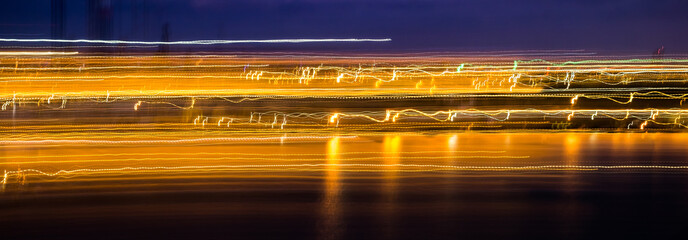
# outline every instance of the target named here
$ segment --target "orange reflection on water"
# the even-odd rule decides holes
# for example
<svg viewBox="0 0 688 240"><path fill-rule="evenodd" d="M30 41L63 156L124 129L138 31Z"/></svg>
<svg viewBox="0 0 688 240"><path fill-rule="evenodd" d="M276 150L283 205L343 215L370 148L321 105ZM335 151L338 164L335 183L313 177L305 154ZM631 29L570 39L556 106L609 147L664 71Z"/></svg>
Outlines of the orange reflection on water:
<svg viewBox="0 0 688 240"><path fill-rule="evenodd" d="M398 184L398 172L399 166L398 166L401 162L400 156L400 152L402 145L401 140L402 142L401 136L397 135L385 135L383 142L383 164L388 165L387 171L384 171L384 182L385 180L384 189L385 197L388 201L393 202L396 197L396 191Z"/></svg>
<svg viewBox="0 0 688 240"><path fill-rule="evenodd" d="M342 228L341 226L341 195L341 183L339 167L340 159L340 140L338 137L334 137L327 142L327 156L326 161L327 165L325 169L325 188L323 192L324 196L321 202L321 221L318 222L323 226L319 226L319 239L338 239Z"/></svg>
<svg viewBox="0 0 688 240"><path fill-rule="evenodd" d="M566 134L565 139L564 149L565 155L564 155L566 160L565 161L566 165L577 165L579 162L580 154L581 142L579 134Z"/></svg>
<svg viewBox="0 0 688 240"><path fill-rule="evenodd" d="M402 146L402 138L398 135L385 135L383 141L383 155L384 157L383 164L388 165L388 170L384 172L383 195L384 193L383 200L384 205L381 207L382 215L381 213L385 235L390 238L394 238L395 234L394 230L397 207L397 197L399 185L399 179L398 164L402 163L400 158L400 154Z"/></svg>

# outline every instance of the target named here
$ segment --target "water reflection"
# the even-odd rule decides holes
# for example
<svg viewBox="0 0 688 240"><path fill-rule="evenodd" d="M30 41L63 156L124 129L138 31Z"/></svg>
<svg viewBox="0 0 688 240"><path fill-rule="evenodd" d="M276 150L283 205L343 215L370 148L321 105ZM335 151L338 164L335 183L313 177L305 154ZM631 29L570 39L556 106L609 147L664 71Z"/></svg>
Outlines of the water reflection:
<svg viewBox="0 0 688 240"><path fill-rule="evenodd" d="M387 239L392 239L396 238L395 229L396 221L397 201L397 194L399 181L398 170L399 166L395 166L401 163L400 156L401 147L402 143L401 136L395 135L384 135L383 148L384 164L391 166L384 173L384 182L382 191L384 195L381 209L383 218L384 234Z"/></svg>
<svg viewBox="0 0 688 240"><path fill-rule="evenodd" d="M641 229L651 220L668 229L680 229L688 212L685 202L688 183L688 169L647 169L467 170L423 167L419 166L490 166L497 167L563 165L601 166L622 165L663 165L686 166L688 134L535 133L450 133L433 135L386 134L360 137L354 140L338 137L310 144L158 146L95 148L87 147L6 148L0 155L6 170L34 168L43 170L161 165L176 166L199 165L266 165L271 167L243 169L225 168L191 174L180 172L124 172L103 176L97 174L67 176L71 178L30 177L25 187L13 180L0 197L0 224L18 234L29 234L32 227L52 227L77 232L88 228L99 233L107 226L121 225L134 230L142 222L159 224L156 229L181 229L200 236L207 231L270 235L279 233L299 239L346 239L364 233L368 238L421 239L433 237L480 239L484 236L503 239L515 236L548 234L571 235L609 231L606 226ZM76 218L81 225L70 225L62 216ZM285 168L274 164L292 164L299 167ZM156 221L175 218L189 221ZM195 150L198 156L183 155ZM339 164L368 164L359 167ZM537 232L524 232L526 229L541 229ZM55 156L78 155L67 159ZM45 236L31 236L39 240ZM301 166L323 164L316 167Z"/></svg>
<svg viewBox="0 0 688 240"><path fill-rule="evenodd" d="M341 218L341 184L340 173L338 164L340 163L340 140L337 136L328 141L327 146L327 157L326 161L327 165L325 171L325 183L323 195L321 202L321 214L318 228L319 234L319 239L339 239L343 228Z"/></svg>
<svg viewBox="0 0 688 240"><path fill-rule="evenodd" d="M574 134L566 133L564 140L564 149L565 165L574 166L579 164L580 157L581 139L580 134ZM593 140L590 136L588 140ZM589 136L591 135L586 135Z"/></svg>
<svg viewBox="0 0 688 240"><path fill-rule="evenodd" d="M448 150L451 152L453 152L457 150L458 146L458 136L459 135L455 134L450 136L449 135L447 143L448 145Z"/></svg>

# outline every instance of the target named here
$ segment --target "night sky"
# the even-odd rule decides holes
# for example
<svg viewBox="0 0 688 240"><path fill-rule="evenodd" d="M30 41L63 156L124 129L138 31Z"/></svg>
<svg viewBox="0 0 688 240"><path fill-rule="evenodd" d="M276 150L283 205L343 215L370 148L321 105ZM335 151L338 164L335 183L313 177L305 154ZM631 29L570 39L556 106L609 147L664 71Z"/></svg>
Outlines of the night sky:
<svg viewBox="0 0 688 240"><path fill-rule="evenodd" d="M586 0L564 1L540 0L460 0L456 1L404 0L230 0L124 0L112 2L113 38L124 40L160 40L163 23L169 23L169 40L217 39L329 38L393 38L392 42L374 45L382 49L405 51L431 51L559 49L574 49L649 52L664 44L668 53L688 53L688 0ZM50 0L23 0L19 1L5 1L0 9L0 38L50 38ZM67 1L65 38L86 38L86 2L77 0Z"/></svg>

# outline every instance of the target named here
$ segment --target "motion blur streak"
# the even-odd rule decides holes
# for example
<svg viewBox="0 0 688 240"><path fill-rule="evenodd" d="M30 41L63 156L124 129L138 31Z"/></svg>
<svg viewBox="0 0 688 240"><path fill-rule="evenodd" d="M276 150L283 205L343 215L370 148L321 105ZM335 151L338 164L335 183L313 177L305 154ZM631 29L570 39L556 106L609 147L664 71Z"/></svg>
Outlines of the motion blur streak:
<svg viewBox="0 0 688 240"><path fill-rule="evenodd" d="M398 178L394 172L422 171L519 170L684 169L684 164L658 164L644 165L617 163L608 165L586 164L577 161L555 164L533 160L533 156L479 149L459 150L460 134L449 137L449 149L435 148L405 152L400 149L403 138L456 131L560 132L597 130L626 132L659 131L683 131L687 112L682 111L688 76L688 59L628 59L598 56L591 60L587 54L572 55L566 52L542 52L554 60L514 60L511 52L488 58L451 55L416 55L412 57L391 55L309 55L305 53L244 55L81 55L76 53L14 52L3 57L0 66L3 136L0 142L6 153L1 164L5 171L3 183L11 183L10 179L20 179L22 185L36 177L118 175L164 172L171 175L175 172L233 170L260 171L280 168L309 171L325 170L335 180L339 171L385 171L388 179ZM157 151L146 154L125 152L89 154L67 150L79 146L98 146L146 148L150 146L165 148L184 146L193 149L209 144L219 146L260 144L266 149L294 144L314 144L328 142L327 158L312 152L272 154L265 151L236 153L222 152L169 153ZM380 151L341 150L346 146L382 136L384 148ZM511 159L508 166L484 164L446 164L449 159ZM29 147L52 149L52 153L38 156L10 154L11 149ZM169 43L219 43L223 41L190 41ZM389 181L389 192L394 192L395 181ZM328 181L332 188L338 188L336 181ZM18 41L44 41L39 38ZM243 164L226 165L234 160ZM485 155L464 155L471 152Z"/></svg>
<svg viewBox="0 0 688 240"><path fill-rule="evenodd" d="M360 221L374 222L383 237L396 238L407 214L446 216L445 212L475 214L472 208L482 206L481 213L510 212L512 199L523 198L523 189L544 189L574 195L582 191L604 192L610 186L631 191L639 183L622 181L650 176L657 187L670 186L656 179L688 177L688 164L683 156L687 155L688 112L682 107L688 97L688 58L639 58L531 51L527 52L495 52L488 54L358 54L268 53L151 55L147 54L102 55L81 53L5 54L0 55L0 165L1 181L0 205L17 206L0 214L1 224L19 227L33 218L54 223L75 213L107 219L120 215L117 209L126 209L143 219L166 216L172 208L190 212L199 219L215 216L252 216L256 212L313 218L308 234L324 239L339 239ZM59 213L33 207L32 202L62 203L81 198L100 199L86 202L106 206L100 209L76 204ZM162 207L155 204L127 205L127 197L159 195L168 202L187 195L188 202ZM549 202L536 202L523 212L557 212ZM240 197L205 200L203 196L232 193ZM516 56L547 56L548 60L520 60ZM440 223L424 223L434 226L451 222L440 217ZM220 208L232 213L217 213Z"/></svg>
<svg viewBox="0 0 688 240"><path fill-rule="evenodd" d="M79 53L77 52L40 52L36 51L32 52L4 52L0 51L0 56L32 56L51 55L75 55Z"/></svg>
<svg viewBox="0 0 688 240"><path fill-rule="evenodd" d="M355 38L335 39L273 39L251 40L202 40L180 41L135 41L113 40L98 40L78 39L74 40L60 39L16 39L0 38L0 42L11 42L34 43L88 43L111 44L123 44L146 45L203 45L226 44L255 43L303 43L326 42L381 42L392 41L388 38L376 39L359 39Z"/></svg>

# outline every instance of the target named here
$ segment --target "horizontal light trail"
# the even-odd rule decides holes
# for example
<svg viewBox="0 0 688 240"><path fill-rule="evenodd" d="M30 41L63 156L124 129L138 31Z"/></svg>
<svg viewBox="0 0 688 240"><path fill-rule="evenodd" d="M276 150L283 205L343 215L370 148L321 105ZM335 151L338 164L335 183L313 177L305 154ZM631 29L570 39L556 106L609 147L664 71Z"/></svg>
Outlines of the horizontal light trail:
<svg viewBox="0 0 688 240"><path fill-rule="evenodd" d="M80 52L4 52L0 51L0 56L46 56L65 55L75 55L79 53Z"/></svg>
<svg viewBox="0 0 688 240"><path fill-rule="evenodd" d="M330 167L342 167L369 168L365 171L375 170L375 168L393 168L397 167L406 168L419 168L427 170L439 170L443 169L452 170L573 170L578 169L587 170L610 169L688 169L688 166L684 165L670 166L672 165L540 165L518 166L469 166L447 165L423 164L249 164L247 165L220 165L198 166L186 166L168 167L164 166L152 167L133 167L90 169L60 170L55 172L47 172L35 169L27 169L12 171L6 171L5 175L26 174L35 174L48 176L52 177L62 175L66 175L84 173L113 173L118 172L137 171L194 170L233 169L249 169L272 168L279 168L285 170L284 168L307 168ZM345 169L339 169L336 171L345 171ZM402 168L397 170L403 171Z"/></svg>
<svg viewBox="0 0 688 240"><path fill-rule="evenodd" d="M15 144L19 145L38 144L104 144L108 145L119 144L181 144L215 142L245 142L268 141L302 140L325 140L334 138L349 139L355 138L358 136L311 136L295 137L283 136L281 137L235 137L213 138L184 139L168 140L85 140L87 139L75 140L49 139L43 140L8 140L0 141L0 144Z"/></svg>
<svg viewBox="0 0 688 240"><path fill-rule="evenodd" d="M0 38L0 42L19 42L42 43L88 43L111 44L129 44L152 45L206 45L229 44L256 43L306 43L329 42L387 42L392 40L390 38L372 39L364 39L352 38L336 39L332 38L326 39L274 39L252 40L201 40L179 41L171 41L167 42L157 41L137 41L115 40L99 40L77 39L73 40L63 39L22 39Z"/></svg>

